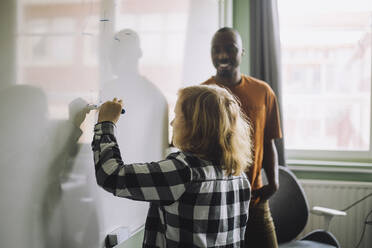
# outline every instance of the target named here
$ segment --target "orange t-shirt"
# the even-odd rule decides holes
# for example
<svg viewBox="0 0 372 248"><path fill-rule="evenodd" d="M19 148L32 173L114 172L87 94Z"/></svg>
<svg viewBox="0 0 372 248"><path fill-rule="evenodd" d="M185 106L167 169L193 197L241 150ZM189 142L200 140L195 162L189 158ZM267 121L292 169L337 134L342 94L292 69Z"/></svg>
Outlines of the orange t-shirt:
<svg viewBox="0 0 372 248"><path fill-rule="evenodd" d="M243 75L240 83L234 86L230 87L217 83L213 77L212 77L201 84L209 85L214 84L228 89L240 100L243 111L249 119L253 130L252 135L253 149L253 161L254 161L247 174L251 184L252 190L262 187L262 182L261 173L263 157L264 139L274 139L282 137L280 122L279 111L277 101L275 94L269 85L265 82L255 78Z"/></svg>

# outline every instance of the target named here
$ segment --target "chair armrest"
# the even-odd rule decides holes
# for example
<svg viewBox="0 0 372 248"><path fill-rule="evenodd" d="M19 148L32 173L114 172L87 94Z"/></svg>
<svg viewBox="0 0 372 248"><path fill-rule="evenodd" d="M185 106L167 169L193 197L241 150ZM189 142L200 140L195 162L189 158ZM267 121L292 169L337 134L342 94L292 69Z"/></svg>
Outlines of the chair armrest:
<svg viewBox="0 0 372 248"><path fill-rule="evenodd" d="M311 211L311 213L318 215L338 216L346 216L347 214L346 212L333 209L323 207L315 206L314 206Z"/></svg>
<svg viewBox="0 0 372 248"><path fill-rule="evenodd" d="M317 215L323 216L324 220L324 230L328 231L330 223L331 219L335 216L345 216L347 215L346 212L328 208L316 206L314 206L310 212Z"/></svg>

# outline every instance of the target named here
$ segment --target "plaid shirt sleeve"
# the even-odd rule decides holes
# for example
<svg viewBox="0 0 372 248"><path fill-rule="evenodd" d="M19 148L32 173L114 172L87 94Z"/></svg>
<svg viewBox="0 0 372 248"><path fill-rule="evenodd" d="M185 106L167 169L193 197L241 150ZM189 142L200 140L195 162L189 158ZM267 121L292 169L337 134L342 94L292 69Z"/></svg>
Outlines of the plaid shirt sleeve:
<svg viewBox="0 0 372 248"><path fill-rule="evenodd" d="M191 169L182 161L169 156L168 159L157 162L145 163L124 164L121 155L114 133L115 129L115 125L111 122L103 122L95 125L92 146L94 156L95 168L97 183L107 191L112 193L116 196L137 200L153 202L166 205L174 202L179 199L186 189L187 184L191 181Z"/></svg>

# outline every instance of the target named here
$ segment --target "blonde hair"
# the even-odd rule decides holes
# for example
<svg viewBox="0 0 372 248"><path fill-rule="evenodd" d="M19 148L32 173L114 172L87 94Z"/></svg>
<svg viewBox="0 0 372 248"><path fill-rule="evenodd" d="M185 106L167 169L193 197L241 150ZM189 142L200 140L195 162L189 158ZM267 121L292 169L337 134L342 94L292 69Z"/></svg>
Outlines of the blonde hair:
<svg viewBox="0 0 372 248"><path fill-rule="evenodd" d="M230 93L226 89L215 86L198 85L200 86L192 86L181 89L178 94L185 125L184 129L180 138L179 148L184 151L190 152L202 158L220 163L227 175L239 175L246 170L252 161L251 156L252 152L251 147L251 137L250 139L251 129L248 120L241 110L239 101Z"/></svg>

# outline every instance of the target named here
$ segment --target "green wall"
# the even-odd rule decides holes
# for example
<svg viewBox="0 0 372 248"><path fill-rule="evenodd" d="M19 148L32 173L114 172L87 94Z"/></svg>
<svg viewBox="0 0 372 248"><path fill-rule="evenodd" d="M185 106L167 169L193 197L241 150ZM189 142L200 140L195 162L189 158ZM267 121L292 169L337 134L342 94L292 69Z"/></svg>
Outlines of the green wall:
<svg viewBox="0 0 372 248"><path fill-rule="evenodd" d="M245 74L249 74L250 71L249 66L249 52L250 54L249 47L249 29L250 31L249 22L249 0L234 0L233 3L233 27L237 30L238 30L241 36L243 43L243 47L245 50L245 54L242 59L241 68L241 72Z"/></svg>
<svg viewBox="0 0 372 248"><path fill-rule="evenodd" d="M17 83L16 82L15 70L16 66L16 35L14 30L16 30L16 1L10 0L1 0L0 3L0 38L0 49L2 58L0 61L0 67L1 83L0 87L7 86Z"/></svg>
<svg viewBox="0 0 372 248"><path fill-rule="evenodd" d="M315 171L298 171L293 167L291 167L291 169L296 176L297 178L302 179L323 180L330 181L339 181L360 182L372 182L372 171L368 173L355 173L341 172L337 172L329 171L331 172Z"/></svg>
<svg viewBox="0 0 372 248"><path fill-rule="evenodd" d="M316 161L288 161L288 165L297 177L301 179L326 180L331 181L342 181L365 182L372 182L372 163L342 162Z"/></svg>

